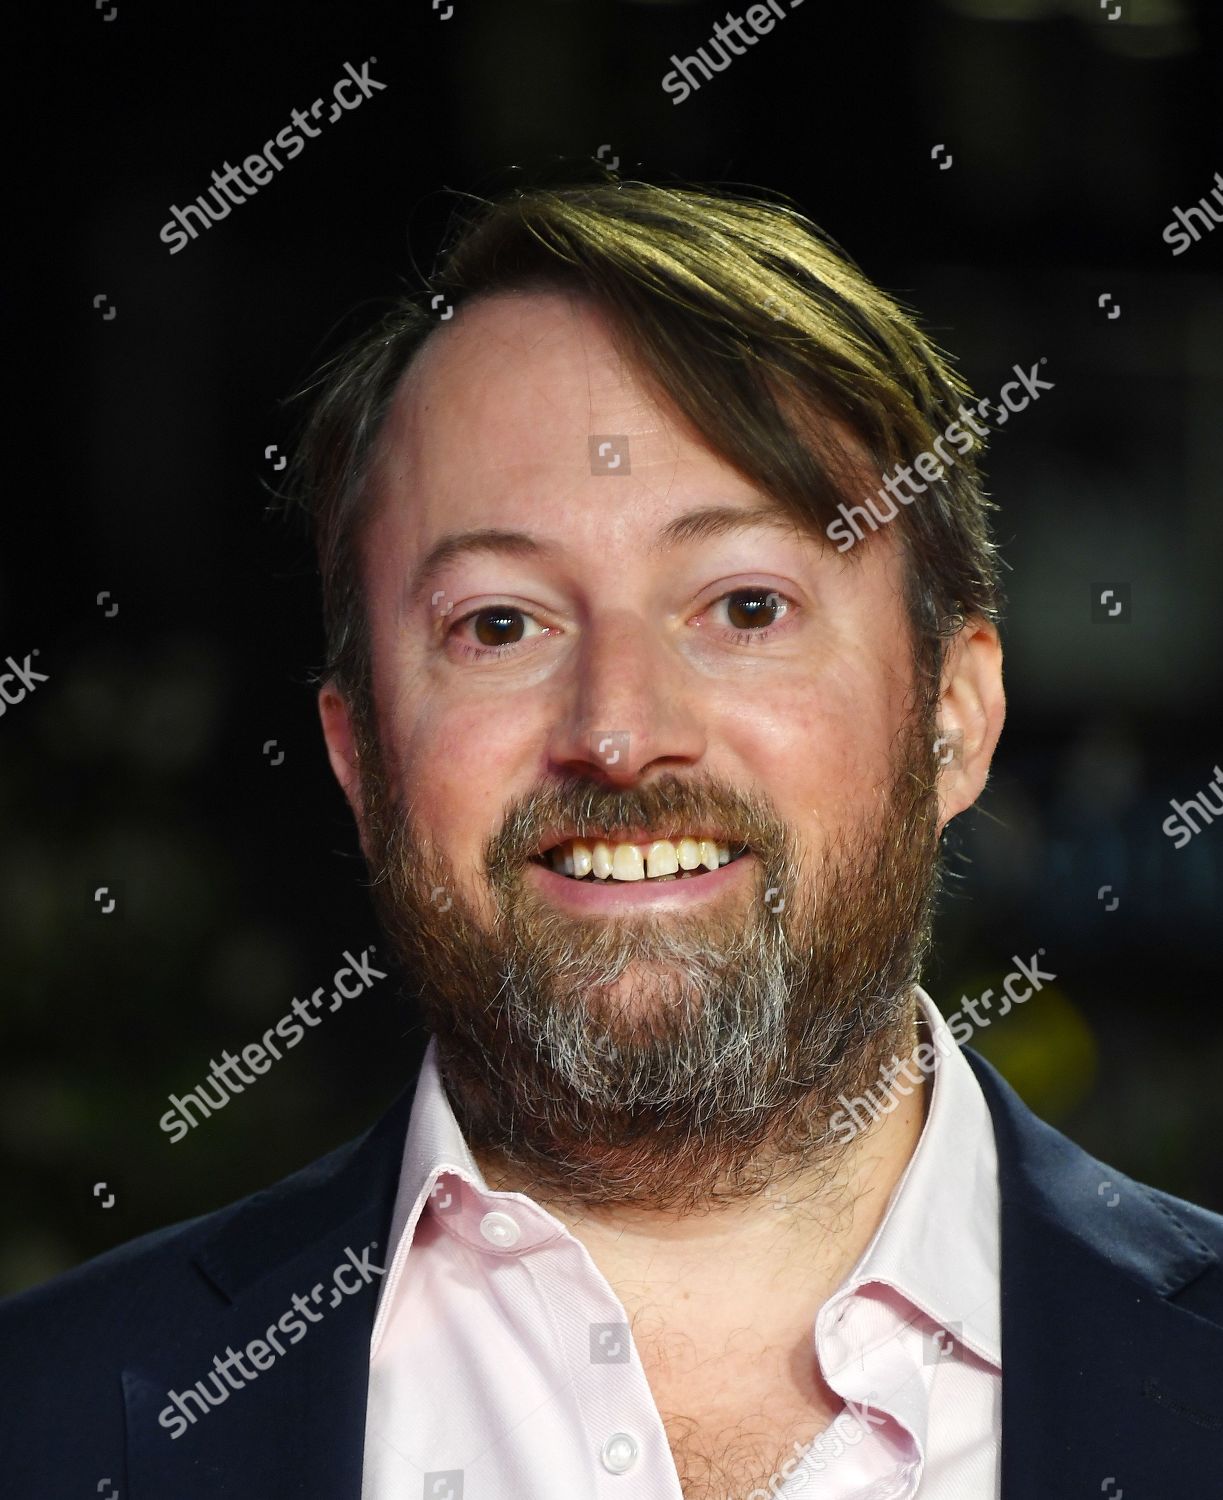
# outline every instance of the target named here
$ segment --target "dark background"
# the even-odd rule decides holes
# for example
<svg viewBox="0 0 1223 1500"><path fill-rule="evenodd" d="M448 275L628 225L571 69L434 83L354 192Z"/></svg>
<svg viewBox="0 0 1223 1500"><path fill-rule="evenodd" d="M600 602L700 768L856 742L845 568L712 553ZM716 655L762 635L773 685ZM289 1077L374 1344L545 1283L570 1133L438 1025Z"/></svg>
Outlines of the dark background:
<svg viewBox="0 0 1223 1500"><path fill-rule="evenodd" d="M1108 1163L1223 1210L1223 1026L1219 1018L1223 829L1207 827L1182 850L1160 831L1170 801L1206 788L1223 753L1218 707L1223 536L1223 226L1176 257L1161 237L1175 206L1198 202L1223 166L1219 116L1222 7L1179 0L1120 0L1120 10L1067 0L838 5L809 0L680 106L660 89L672 53L693 54L727 12L712 5L454 0L449 20L425 0L317 8L281 3L194 7L82 1L35 36L25 7L14 13L8 149L10 433L0 570L0 654L33 661L50 679L0 717L0 1292L27 1286L139 1232L214 1208L293 1170L371 1123L400 1088L415 1047L409 1010L393 978L344 1006L241 1096L175 1146L156 1122L226 1048L237 1052L377 936L350 819L326 763L309 678L322 652L313 558L302 534L268 512L269 444L286 452L294 430L281 404L370 303L427 272L455 191L492 192L524 167L599 153L623 175L761 186L789 194L884 286L912 305L983 396L1041 358L1055 387L996 436L987 466L1009 573L1008 721L989 792L962 824L929 987L945 1015L1040 948L1058 981L975 1039L1035 1108ZM329 126L254 197L173 257L157 236L170 211L206 190L212 169L243 158L370 56L384 90ZM1092 620L1093 585L1130 586L1123 620ZM92 895L102 885L118 898L106 917Z"/></svg>

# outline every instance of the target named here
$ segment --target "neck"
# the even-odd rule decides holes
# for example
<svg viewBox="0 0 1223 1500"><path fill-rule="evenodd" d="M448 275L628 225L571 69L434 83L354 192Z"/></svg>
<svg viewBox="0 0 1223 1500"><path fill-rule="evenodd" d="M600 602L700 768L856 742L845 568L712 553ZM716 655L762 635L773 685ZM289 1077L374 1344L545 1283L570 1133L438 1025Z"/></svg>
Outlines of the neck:
<svg viewBox="0 0 1223 1500"><path fill-rule="evenodd" d="M491 1189L524 1193L545 1207L582 1242L613 1285L707 1276L722 1296L738 1285L752 1286L765 1267L772 1284L789 1272L809 1287L825 1287L830 1294L854 1265L880 1224L890 1198L918 1143L928 1107L928 1080L899 1098L897 1107L837 1149L835 1155L814 1160L774 1158L735 1178L760 1182L757 1189L706 1193L697 1205L654 1207L634 1202L575 1202L553 1183L541 1183L538 1174L494 1152L478 1149L472 1152ZM910 1050L926 1027L915 1023Z"/></svg>

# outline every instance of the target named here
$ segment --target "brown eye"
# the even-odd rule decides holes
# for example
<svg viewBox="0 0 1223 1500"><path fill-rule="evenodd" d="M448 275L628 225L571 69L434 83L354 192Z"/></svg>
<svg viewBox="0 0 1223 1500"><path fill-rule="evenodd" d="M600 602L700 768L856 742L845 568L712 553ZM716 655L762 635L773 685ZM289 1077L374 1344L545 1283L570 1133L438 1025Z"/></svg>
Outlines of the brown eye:
<svg viewBox="0 0 1223 1500"><path fill-rule="evenodd" d="M503 606L496 606L477 611L472 617L476 639L484 646L492 647L519 642L523 636L525 615L521 610Z"/></svg>
<svg viewBox="0 0 1223 1500"><path fill-rule="evenodd" d="M727 618L733 628L748 630L767 627L775 623L785 613L785 604L776 591L759 589L735 591L727 596Z"/></svg>

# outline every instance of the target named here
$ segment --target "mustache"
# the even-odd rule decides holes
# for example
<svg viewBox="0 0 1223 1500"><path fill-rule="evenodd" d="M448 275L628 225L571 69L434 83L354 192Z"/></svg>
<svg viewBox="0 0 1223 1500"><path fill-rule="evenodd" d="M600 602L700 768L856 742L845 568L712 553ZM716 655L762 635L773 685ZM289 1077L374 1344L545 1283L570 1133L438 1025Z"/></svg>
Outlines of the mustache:
<svg viewBox="0 0 1223 1500"><path fill-rule="evenodd" d="M644 785L620 789L572 775L561 777L513 801L507 808L500 829L486 841L484 856L489 871L515 871L537 854L546 832L557 826L597 831L636 827L689 829L716 828L732 848L743 845L765 858L778 858L788 844L788 831L763 792L745 793L708 777L688 778L669 772Z"/></svg>

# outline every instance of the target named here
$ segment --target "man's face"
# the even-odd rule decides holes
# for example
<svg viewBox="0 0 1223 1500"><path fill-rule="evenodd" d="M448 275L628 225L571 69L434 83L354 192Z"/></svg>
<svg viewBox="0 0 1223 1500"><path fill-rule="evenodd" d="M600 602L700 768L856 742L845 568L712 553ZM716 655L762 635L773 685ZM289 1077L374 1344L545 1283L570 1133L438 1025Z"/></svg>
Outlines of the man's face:
<svg viewBox="0 0 1223 1500"><path fill-rule="evenodd" d="M795 525L656 401L616 352L600 314L577 298L543 292L477 300L431 338L401 383L383 433L378 505L363 539L376 723L349 722L343 701L324 692L323 716L333 761L357 812L380 913L420 986L459 1114L478 1143L535 1163L566 1154L566 1183L578 1194L657 1195L646 1168L701 1138L707 1174L773 1139L819 1147L837 1091L865 1080L912 1025L908 989L924 937L938 829L930 705L917 705L898 547L886 529L852 563ZM743 856L672 879L625 879L653 843L688 836ZM609 843L613 875L576 880L538 855L575 832ZM422 572L441 542L497 531L517 538L452 548ZM583 1188L573 1157L583 1141L599 1164ZM646 868L671 868L663 847Z"/></svg>

